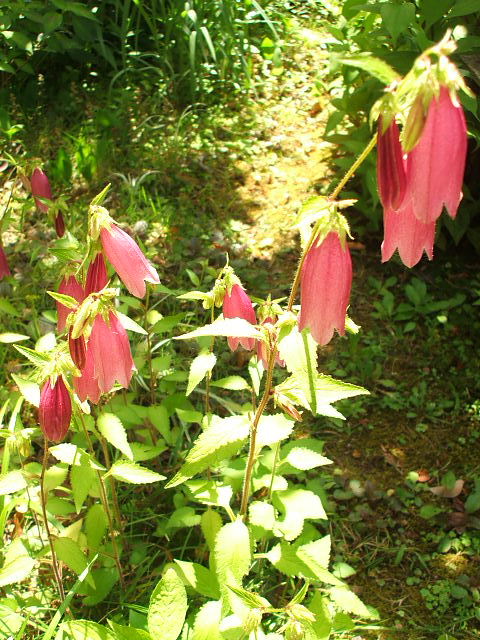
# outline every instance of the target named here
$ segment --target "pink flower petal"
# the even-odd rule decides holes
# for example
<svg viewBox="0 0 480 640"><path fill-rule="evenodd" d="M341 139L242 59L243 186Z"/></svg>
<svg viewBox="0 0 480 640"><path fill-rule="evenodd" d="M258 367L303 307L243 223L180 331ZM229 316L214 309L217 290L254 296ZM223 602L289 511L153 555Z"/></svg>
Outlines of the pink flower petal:
<svg viewBox="0 0 480 640"><path fill-rule="evenodd" d="M384 207L395 210L399 208L405 196L406 188L406 175L403 158L403 153L400 142L398 127L394 119L384 133L382 133L382 118L379 118L377 150L377 179L379 192L381 201Z"/></svg>
<svg viewBox="0 0 480 640"><path fill-rule="evenodd" d="M410 153L407 177L411 191L413 210L417 218L425 224L433 222L441 215L444 203L452 219L455 217L462 195L462 188L467 146L467 131L462 107L453 105L449 91L446 87L442 87L438 98L433 98L429 106L426 122L419 141Z"/></svg>
<svg viewBox="0 0 480 640"><path fill-rule="evenodd" d="M108 259L123 282L130 293L135 296L142 298L145 296L146 290L145 280L154 284L159 284L160 280L156 270L147 260L137 244L131 237L116 225L112 224L110 229L103 227L100 232L100 236L103 248Z"/></svg>
<svg viewBox="0 0 480 640"><path fill-rule="evenodd" d="M223 303L223 314L225 318L243 318L252 324L256 324L256 316L250 299L243 288L240 285L236 284L232 286L230 295L226 292ZM255 347L255 339L242 337L238 338L232 337L228 337L229 348L234 352L240 343L246 350L253 350Z"/></svg>
<svg viewBox="0 0 480 640"><path fill-rule="evenodd" d="M352 264L349 250L347 244L343 249L337 232L330 232L319 246L314 245L310 249L303 264L301 279L301 310L299 320L299 331L309 328L313 337L318 344L325 345L331 340L335 329L343 336L345 332L345 320L350 294L352 278Z"/></svg>
<svg viewBox="0 0 480 640"><path fill-rule="evenodd" d="M123 388L128 388L135 366L131 354L129 341L125 330L120 321L114 312L109 312L109 326L100 314L96 316L88 345L93 351L94 375L98 382L98 386L103 393L109 392L117 380Z"/></svg>

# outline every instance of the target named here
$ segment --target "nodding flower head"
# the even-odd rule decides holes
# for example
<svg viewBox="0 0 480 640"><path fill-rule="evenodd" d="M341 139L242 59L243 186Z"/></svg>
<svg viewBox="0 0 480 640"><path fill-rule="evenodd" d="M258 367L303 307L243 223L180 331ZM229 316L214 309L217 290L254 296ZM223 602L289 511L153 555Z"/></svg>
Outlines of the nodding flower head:
<svg viewBox="0 0 480 640"><path fill-rule="evenodd" d="M144 298L146 291L146 281L155 284L159 284L160 280L156 270L147 260L136 242L125 232L115 224L109 223L100 229L100 238L103 249L108 259L113 266L116 272L131 294L140 298Z"/></svg>
<svg viewBox="0 0 480 640"><path fill-rule="evenodd" d="M34 197L37 208L42 212L47 213L49 208L48 204L40 200L39 197L48 200L52 200L52 193L49 181L45 173L39 168L35 168L30 179L32 194Z"/></svg>
<svg viewBox="0 0 480 640"><path fill-rule="evenodd" d="M39 423L42 431L48 440L59 442L63 440L68 431L71 419L72 409L70 394L66 386L62 376L58 376L54 385L52 385L51 380L47 379L42 388L40 397L39 414Z"/></svg>
<svg viewBox="0 0 480 640"><path fill-rule="evenodd" d="M231 288L230 294L226 290L223 302L223 314L225 318L243 318L252 324L256 324L256 315L251 301L242 286L238 284L234 284ZM239 344L243 346L246 350L253 350L255 347L255 339L243 337L228 337L228 343L230 348L233 352L237 349Z"/></svg>
<svg viewBox="0 0 480 640"><path fill-rule="evenodd" d="M4 250L1 244L0 245L0 280L1 280L5 277L11 275L11 273Z"/></svg>
<svg viewBox="0 0 480 640"><path fill-rule="evenodd" d="M400 207L404 199L406 191L406 175L403 157L403 152L401 147L399 129L393 118L388 126L384 131L382 117L380 117L378 128L377 157L377 179L380 198L384 208L396 210Z"/></svg>
<svg viewBox="0 0 480 640"><path fill-rule="evenodd" d="M336 231L330 231L319 245L314 243L307 254L302 267L301 278L301 310L299 320L299 331L309 328L314 339L319 345L326 345L331 339L335 329L343 336L345 332L345 325L346 313L349 301L352 279L352 266L350 254L347 243L342 244L339 235Z"/></svg>

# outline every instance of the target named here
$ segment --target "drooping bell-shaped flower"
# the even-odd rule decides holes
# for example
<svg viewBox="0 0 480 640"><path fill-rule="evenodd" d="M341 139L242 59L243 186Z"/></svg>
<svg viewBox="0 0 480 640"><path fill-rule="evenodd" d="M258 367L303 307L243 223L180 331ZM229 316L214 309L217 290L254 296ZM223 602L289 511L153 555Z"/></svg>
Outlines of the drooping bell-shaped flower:
<svg viewBox="0 0 480 640"><path fill-rule="evenodd" d="M107 226L103 226L100 231L100 237L104 252L128 290L132 295L143 298L146 292L146 286L145 282L150 282L158 285L160 281L157 271L147 260L138 245L129 235L116 225L112 223Z"/></svg>
<svg viewBox="0 0 480 640"><path fill-rule="evenodd" d="M257 358L262 361L264 368L267 369L270 354L270 350L266 343L261 340L257 340ZM275 325L275 319L271 317L266 317L261 323L261 325ZM285 367L285 362L280 358L277 351L275 364L281 367Z"/></svg>
<svg viewBox="0 0 480 640"><path fill-rule="evenodd" d="M108 282L108 277L104 258L102 253L99 252L89 266L86 279L85 292L86 296L90 295L91 293L100 291L105 287Z"/></svg>
<svg viewBox="0 0 480 640"><path fill-rule="evenodd" d="M58 292L72 297L80 303L86 298L85 293L82 287L73 275L63 278L59 286ZM66 320L71 311L72 310L57 301L56 303L58 316L57 325L57 330L60 332L64 330L66 325Z"/></svg>
<svg viewBox="0 0 480 640"><path fill-rule="evenodd" d="M384 209L384 240L382 244L382 262L388 261L397 248L402 261L406 266L411 268L419 262L424 250L431 261L433 257L433 248L436 222L422 223L414 214L411 200L407 199L398 211Z"/></svg>
<svg viewBox="0 0 480 640"><path fill-rule="evenodd" d="M442 85L438 96L433 97L429 105L425 124L418 142L409 155L409 163L407 171L407 180L411 194L413 211L416 217L425 224L434 222L440 215L444 205L452 219L456 216L458 206L462 197L462 187L466 156L467 142L467 131L463 109L457 101L453 101L449 89Z"/></svg>
<svg viewBox="0 0 480 640"><path fill-rule="evenodd" d="M314 339L319 345L326 345L331 339L336 328L341 336L345 334L345 325L346 313L349 301L352 279L352 266L350 254L347 243L343 247L338 232L330 231L319 245L315 243L309 250L302 266L301 279L301 310L299 320L299 331L309 328Z"/></svg>
<svg viewBox="0 0 480 640"><path fill-rule="evenodd" d="M377 154L377 179L380 199L384 208L391 210L397 210L404 200L406 189L406 174L404 165L403 154L400 142L399 129L393 118L388 126L384 131L383 118L380 116L378 127Z"/></svg>
<svg viewBox="0 0 480 640"><path fill-rule="evenodd" d="M94 362L93 351L90 342L89 342L86 348L84 367L81 370L81 377L73 377L73 384L76 393L82 402L88 399L94 404L98 404L101 393L99 386L98 381L94 376Z"/></svg>
<svg viewBox="0 0 480 640"><path fill-rule="evenodd" d="M91 350L93 358L94 377L97 381L101 393L107 393L112 389L116 381L124 388L128 387L135 367L132 357L127 333L116 314L110 310L107 323L99 313L94 322L88 344L88 351Z"/></svg>
<svg viewBox="0 0 480 640"><path fill-rule="evenodd" d="M53 387L50 379L47 379L42 388L40 396L39 413L39 423L42 431L48 440L58 442L63 440L68 431L72 413L71 399L62 376L58 376Z"/></svg>
<svg viewBox="0 0 480 640"><path fill-rule="evenodd" d="M252 324L256 324L256 315L251 301L242 286L238 284L234 284L231 288L230 294L226 291L223 302L223 314L225 318L243 318ZM240 343L246 350L253 350L255 347L255 339L243 337L228 337L228 343L231 350L235 351Z"/></svg>
<svg viewBox="0 0 480 640"><path fill-rule="evenodd" d="M31 185L32 195L34 196L36 205L39 210L45 213L48 213L49 205L46 203L41 201L38 197L48 200L52 200L52 193L49 181L45 173L39 168L35 168L32 174L31 181Z"/></svg>
<svg viewBox="0 0 480 640"><path fill-rule="evenodd" d="M1 280L5 277L11 275L11 273L4 250L1 244L0 245L0 280Z"/></svg>

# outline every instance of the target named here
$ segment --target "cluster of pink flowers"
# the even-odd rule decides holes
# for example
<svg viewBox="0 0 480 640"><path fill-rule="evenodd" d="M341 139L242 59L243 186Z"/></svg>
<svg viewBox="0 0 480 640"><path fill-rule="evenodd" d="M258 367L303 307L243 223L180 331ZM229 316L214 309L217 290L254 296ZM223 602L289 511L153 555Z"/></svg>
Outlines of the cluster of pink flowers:
<svg viewBox="0 0 480 640"><path fill-rule="evenodd" d="M124 389L129 386L135 368L126 331L114 309L107 305L93 317L89 335L72 336L72 328L69 329L68 341L71 358L81 374L74 377L73 384L75 391L82 402L88 400L97 405L102 394L110 392L117 381ZM157 271L150 265L134 240L114 224L102 228L100 234L102 248L90 263L83 288L74 275L65 276L59 286L59 292L71 297L80 305L90 296L101 300L101 292L109 282L103 251L105 253L129 291L142 298L146 291L145 281L159 283ZM53 386L48 378L42 389L39 414L40 425L47 438L57 441L62 440L68 430L72 412L70 394L60 374ZM63 331L68 325L68 316L73 311L57 301L58 321L58 330Z"/></svg>
<svg viewBox="0 0 480 640"><path fill-rule="evenodd" d="M377 177L380 198L384 208L384 241L382 245L382 262L389 260L397 248L404 265L412 268L421 258L423 250L432 260L436 221L445 207L450 217L455 218L461 198L467 146L467 132L463 109L446 86L441 86L438 95L431 97L424 125L419 138L412 150L407 155L402 149L398 127L394 117L386 128L381 116L379 120Z"/></svg>

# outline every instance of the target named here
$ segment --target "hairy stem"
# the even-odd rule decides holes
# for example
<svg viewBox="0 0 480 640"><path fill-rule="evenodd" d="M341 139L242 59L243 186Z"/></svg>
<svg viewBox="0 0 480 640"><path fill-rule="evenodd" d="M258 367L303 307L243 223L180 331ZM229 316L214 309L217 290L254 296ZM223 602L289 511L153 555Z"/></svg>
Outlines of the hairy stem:
<svg viewBox="0 0 480 640"><path fill-rule="evenodd" d="M46 437L44 437L44 452L41 476L40 485L40 491L42 512L44 521L44 524L48 539L51 553L53 571L59 595L62 602L65 600L65 594L59 568L58 561L54 547L51 531L49 526L46 508L46 494L44 481L45 479L45 473L48 460L48 441Z"/></svg>

